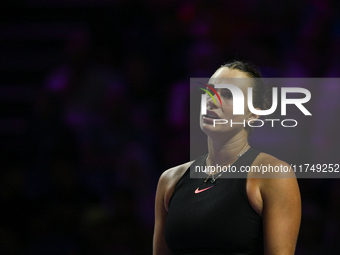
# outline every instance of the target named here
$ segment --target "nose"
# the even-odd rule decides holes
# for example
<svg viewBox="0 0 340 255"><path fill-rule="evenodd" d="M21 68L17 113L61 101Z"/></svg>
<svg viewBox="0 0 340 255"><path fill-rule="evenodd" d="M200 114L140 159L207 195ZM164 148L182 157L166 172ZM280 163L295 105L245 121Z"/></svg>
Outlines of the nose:
<svg viewBox="0 0 340 255"><path fill-rule="evenodd" d="M216 95L214 95L213 98L209 96L209 99L207 101L207 105L208 109L213 109L218 108L218 99Z"/></svg>

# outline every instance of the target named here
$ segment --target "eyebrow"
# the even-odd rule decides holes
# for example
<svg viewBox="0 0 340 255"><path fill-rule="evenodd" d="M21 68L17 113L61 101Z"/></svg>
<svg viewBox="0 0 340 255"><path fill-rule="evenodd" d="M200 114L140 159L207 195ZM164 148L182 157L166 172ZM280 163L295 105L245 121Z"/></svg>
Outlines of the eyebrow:
<svg viewBox="0 0 340 255"><path fill-rule="evenodd" d="M227 91L231 92L230 89L226 88L219 88L223 93L223 91ZM213 87L214 89L215 87L215 85L211 83L207 83L208 85ZM217 89L218 89L218 88L217 87Z"/></svg>

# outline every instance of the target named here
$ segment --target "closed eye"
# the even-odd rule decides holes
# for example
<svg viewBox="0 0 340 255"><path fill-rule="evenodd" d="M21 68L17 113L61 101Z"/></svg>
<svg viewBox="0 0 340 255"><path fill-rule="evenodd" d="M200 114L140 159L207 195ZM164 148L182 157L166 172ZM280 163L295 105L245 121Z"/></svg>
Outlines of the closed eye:
<svg viewBox="0 0 340 255"><path fill-rule="evenodd" d="M226 98L231 99L233 98L233 96L230 90L228 89L222 89L221 91L221 95Z"/></svg>

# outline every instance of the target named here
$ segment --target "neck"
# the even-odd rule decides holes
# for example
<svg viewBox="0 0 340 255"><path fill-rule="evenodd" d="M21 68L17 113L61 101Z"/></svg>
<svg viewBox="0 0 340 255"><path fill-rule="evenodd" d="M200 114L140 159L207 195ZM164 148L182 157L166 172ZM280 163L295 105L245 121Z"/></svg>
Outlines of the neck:
<svg viewBox="0 0 340 255"><path fill-rule="evenodd" d="M208 148L210 164L213 165L222 165L226 162L230 160L240 153L243 150L247 147L248 143L247 136L247 132L240 132L240 133L236 135L229 139L227 139L223 141L216 139L212 139L212 138L208 136Z"/></svg>

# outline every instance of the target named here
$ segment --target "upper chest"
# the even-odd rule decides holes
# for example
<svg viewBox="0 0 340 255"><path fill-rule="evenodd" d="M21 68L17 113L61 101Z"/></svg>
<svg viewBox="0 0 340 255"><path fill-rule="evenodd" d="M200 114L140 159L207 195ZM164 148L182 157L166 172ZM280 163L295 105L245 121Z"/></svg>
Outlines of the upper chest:
<svg viewBox="0 0 340 255"><path fill-rule="evenodd" d="M249 173L244 185L245 189L246 198L253 209L258 215L262 216L263 203L260 191L260 179L256 178L252 178ZM216 197L220 194L215 191L219 191L222 195L227 189L227 191L231 189L236 189L235 186L231 187L222 188L217 186L217 182L215 183L215 187L210 187L209 182L211 180L208 180L208 184L204 186L204 179L200 179L202 181L193 183L193 186L188 187L188 185L186 185L185 189L192 189L187 191L192 197L193 200L197 197L195 196L200 194L201 197L209 196L208 189L214 189L215 193L211 192L209 193L215 195L212 195ZM186 171L188 169L179 169L178 171L174 171L169 178L168 183L165 190L164 197L164 205L167 212L169 209L169 203L175 189L179 181ZM239 189L244 187L238 187L239 192L243 192ZM259 162L254 161L254 164L257 164ZM224 185L228 185L226 182ZM223 196L218 197L223 198ZM221 181L218 182L221 183Z"/></svg>

